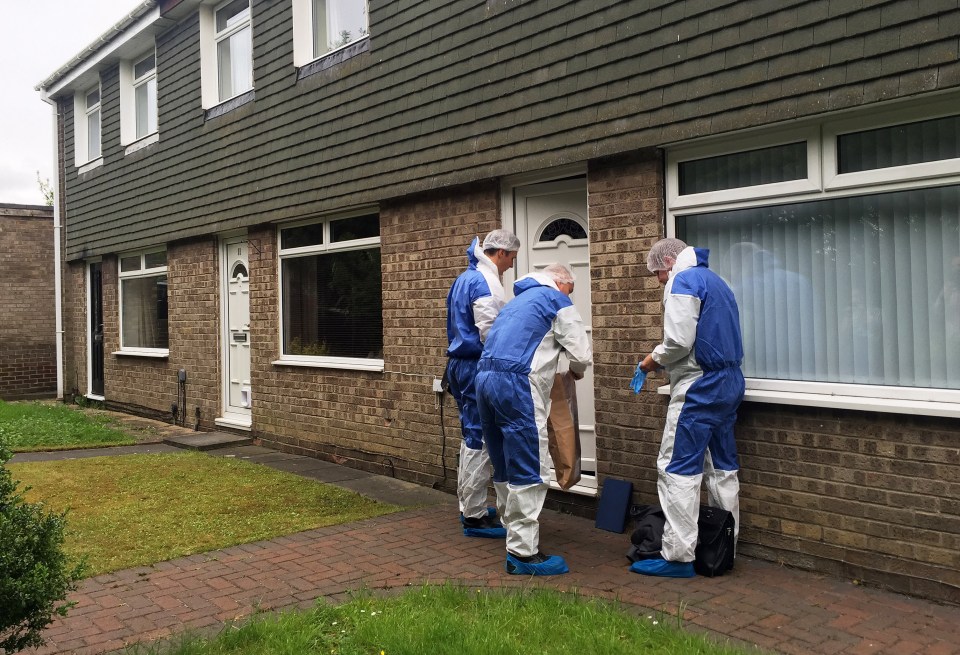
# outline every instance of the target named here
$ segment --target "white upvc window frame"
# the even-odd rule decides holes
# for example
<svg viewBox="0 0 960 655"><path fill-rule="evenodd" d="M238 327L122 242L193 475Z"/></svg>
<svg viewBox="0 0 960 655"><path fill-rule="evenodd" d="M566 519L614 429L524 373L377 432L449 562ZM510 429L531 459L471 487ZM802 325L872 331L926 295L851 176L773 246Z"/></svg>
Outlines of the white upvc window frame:
<svg viewBox="0 0 960 655"><path fill-rule="evenodd" d="M739 202L808 193L819 190L821 171L820 135L815 125L802 129L780 130L765 134L752 134L733 139L720 140L700 145L676 147L667 152L667 203L673 209L687 209L714 205L731 201ZM694 194L679 195L679 163L688 161L800 142L807 142L807 177L802 179Z"/></svg>
<svg viewBox="0 0 960 655"><path fill-rule="evenodd" d="M251 73L250 86L227 97L220 97L220 85L218 44L223 40L246 28L251 29L251 45L253 37L252 2L248 0L249 14L248 19L218 32L216 28L216 14L233 0L226 0L215 5L209 4L201 5L199 14L201 68L201 103L205 110L227 102L253 90L255 86L255 75L252 48L250 65Z"/></svg>
<svg viewBox="0 0 960 655"><path fill-rule="evenodd" d="M159 136L158 96L156 51L155 48L133 59L121 61L120 70L121 132L121 144L125 146L125 154L129 154L158 141ZM148 107L148 112L151 112L154 125L152 131L149 130L143 134L138 134L137 123L138 117L137 96L138 88L152 83L154 87L152 107ZM136 67L150 57L154 59L153 69L149 73L136 77Z"/></svg>
<svg viewBox="0 0 960 655"><path fill-rule="evenodd" d="M897 108L871 114L867 116L835 121L824 125L823 136L824 145L823 188L827 190L841 190L850 188L885 185L895 187L906 181L934 180L960 175L960 158L942 160L842 174L838 173L837 166L838 159L836 145L839 135L892 126L919 120L935 119L960 113L957 99L920 103L908 110Z"/></svg>
<svg viewBox="0 0 960 655"><path fill-rule="evenodd" d="M379 214L379 207L369 206L351 211L327 215L278 225L276 235L277 251L278 307L279 311L278 334L280 349L279 358L271 363L280 366L293 366L382 372L384 368L384 358L360 358L336 356L324 356L292 355L283 353L284 346L283 267L284 260L299 257L368 249L375 247L381 249L381 236L331 243L330 237L330 225L333 221L371 214ZM323 224L323 244L284 249L281 248L281 230L313 224Z"/></svg>
<svg viewBox="0 0 960 655"><path fill-rule="evenodd" d="M293 20L294 66L299 67L327 56L369 37L369 3L363 0L366 6L367 23L364 33L358 35L349 41L322 52L315 52L314 46L315 26L313 0L292 0Z"/></svg>
<svg viewBox="0 0 960 655"><path fill-rule="evenodd" d="M924 103L900 103L884 111L848 113L835 119L800 125L792 130L774 130L687 144L669 149L666 155L667 192L666 233L669 238L676 236L677 219L689 214L766 206L781 198L793 203L934 186L960 184L960 158L846 174L837 174L837 135L952 115L960 113L958 98ZM769 403L960 418L960 390L747 378L744 400ZM680 162L794 142L808 139L808 178L802 186L786 183L739 188L681 198L678 194L678 167ZM669 394L669 385L658 388L660 394ZM816 167L809 166L815 157Z"/></svg>
<svg viewBox="0 0 960 655"><path fill-rule="evenodd" d="M76 92L74 96L74 144L75 164L79 169L80 174L103 164L102 124L102 90L99 80L96 85ZM91 138L89 126L90 118L95 112L97 116L97 133L99 145L98 151L94 157L90 154ZM93 92L97 92L97 101L92 106L88 106L88 99Z"/></svg>
<svg viewBox="0 0 960 655"><path fill-rule="evenodd" d="M128 347L123 344L123 281L131 279L155 277L167 275L169 285L168 265L166 257L168 252L166 247L156 247L143 250L121 253L117 258L118 292L118 320L120 349L112 354L118 355L135 356L150 358L164 358L169 356L169 348ZM165 263L161 266L153 266L148 268L146 261L147 256L161 252L165 253ZM138 270L132 271L121 271L123 260L133 257L140 257L140 266ZM169 287L168 289L168 307L169 305Z"/></svg>

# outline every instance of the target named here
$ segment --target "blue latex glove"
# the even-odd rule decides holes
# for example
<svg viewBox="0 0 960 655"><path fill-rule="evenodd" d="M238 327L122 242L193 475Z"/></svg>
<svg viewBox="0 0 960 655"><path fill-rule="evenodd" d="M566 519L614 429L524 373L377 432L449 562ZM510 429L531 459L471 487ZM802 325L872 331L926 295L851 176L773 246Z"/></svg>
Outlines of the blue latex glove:
<svg viewBox="0 0 960 655"><path fill-rule="evenodd" d="M633 377L631 381L630 385L634 393L640 393L643 387L647 374L641 368L639 362L638 364Z"/></svg>

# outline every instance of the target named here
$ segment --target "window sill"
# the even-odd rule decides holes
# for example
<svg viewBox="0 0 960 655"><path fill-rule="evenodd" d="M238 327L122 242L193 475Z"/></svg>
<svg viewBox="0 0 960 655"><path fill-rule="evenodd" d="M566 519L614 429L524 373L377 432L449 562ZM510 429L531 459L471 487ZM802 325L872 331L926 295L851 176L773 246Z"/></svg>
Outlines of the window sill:
<svg viewBox="0 0 960 655"><path fill-rule="evenodd" d="M89 393L84 396L89 400L99 402L104 402L106 396Z"/></svg>
<svg viewBox="0 0 960 655"><path fill-rule="evenodd" d="M104 161L102 156L98 158L90 161L78 167L77 174L82 175L102 166Z"/></svg>
<svg viewBox="0 0 960 655"><path fill-rule="evenodd" d="M369 51L369 36L332 52L324 54L320 58L305 64L298 69L297 78L298 81L315 74L336 66L358 55Z"/></svg>
<svg viewBox="0 0 960 655"><path fill-rule="evenodd" d="M208 120L219 117L232 111L255 100L255 91L252 89L237 96L233 97L205 110L204 119Z"/></svg>
<svg viewBox="0 0 960 655"><path fill-rule="evenodd" d="M873 397L834 393L816 393L763 389L752 389L748 387L744 395L744 402L750 402L865 411L956 418L960 417L960 403L946 402L914 399ZM657 388L657 393L661 395L670 395L670 385L663 385Z"/></svg>
<svg viewBox="0 0 960 655"><path fill-rule="evenodd" d="M156 350L152 351L140 350L120 350L110 353L113 355L127 357L135 357L153 359L167 359L169 356L169 350Z"/></svg>
<svg viewBox="0 0 960 655"><path fill-rule="evenodd" d="M125 147L124 154L126 156L143 149L159 141L159 133L155 132L129 144Z"/></svg>
<svg viewBox="0 0 960 655"><path fill-rule="evenodd" d="M275 366L283 366L350 370L383 372L384 368L384 361L381 359L375 359L365 360L361 359L339 358L313 359L309 360L305 359L282 359L271 362Z"/></svg>

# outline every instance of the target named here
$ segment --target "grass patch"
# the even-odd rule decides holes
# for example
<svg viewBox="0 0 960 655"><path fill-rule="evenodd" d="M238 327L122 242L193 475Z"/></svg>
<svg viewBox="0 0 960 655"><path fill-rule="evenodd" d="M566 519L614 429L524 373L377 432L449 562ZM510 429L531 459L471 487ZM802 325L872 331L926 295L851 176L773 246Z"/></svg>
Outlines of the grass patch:
<svg viewBox="0 0 960 655"><path fill-rule="evenodd" d="M113 425L110 417L99 415L89 415L73 407L58 403L36 401L26 402L0 402L0 440L5 440L12 451L19 452L96 447L134 444L135 440Z"/></svg>
<svg viewBox="0 0 960 655"><path fill-rule="evenodd" d="M401 508L375 501L346 490L240 460L184 452L158 455L129 455L46 462L8 464L15 478L31 488L25 496L32 502L42 501L50 511L69 510L65 550L72 558L86 558L88 576L316 528L368 518L396 511Z"/></svg>
<svg viewBox="0 0 960 655"><path fill-rule="evenodd" d="M338 655L490 655L527 653L566 655L643 653L647 655L686 655L691 654L736 655L759 652L723 645L701 634L688 633L677 626L677 619L661 615L644 619L630 615L614 603L543 589L498 592L447 585L412 589L396 597L373 597L365 593L340 606L320 604L308 611L258 615L240 626L229 626L214 638L186 636L168 643L137 647L127 652L178 655L228 655L232 654L297 655L304 653L330 653Z"/></svg>

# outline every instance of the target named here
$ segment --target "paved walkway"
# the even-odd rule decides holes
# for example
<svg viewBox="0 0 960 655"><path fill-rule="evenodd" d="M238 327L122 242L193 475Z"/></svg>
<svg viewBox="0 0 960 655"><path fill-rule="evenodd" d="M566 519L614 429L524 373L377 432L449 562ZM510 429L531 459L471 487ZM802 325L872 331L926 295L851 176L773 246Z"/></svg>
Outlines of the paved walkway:
<svg viewBox="0 0 960 655"><path fill-rule="evenodd" d="M451 580L467 585L506 587L542 585L620 601L644 615L681 613L686 628L707 631L720 639L787 654L898 654L960 655L960 609L854 585L850 582L741 556L733 573L721 577L680 580L649 578L629 573L625 556L629 537L596 529L589 520L546 510L541 518L543 548L567 557L572 573L554 578L520 578L505 574L502 541L463 538L457 519L456 501L452 496L419 486L253 445L210 450L211 455L243 458L348 488L375 498L412 507L405 512L339 526L324 528L104 575L84 581L72 598L78 605L46 631L47 644L37 654L109 652L138 641L156 640L185 630L213 630L228 620L249 616L255 609L308 607L318 598L341 600L350 590L394 588ZM99 455L103 452L19 455L13 461ZM171 446L152 444L108 450L112 453L167 451Z"/></svg>

